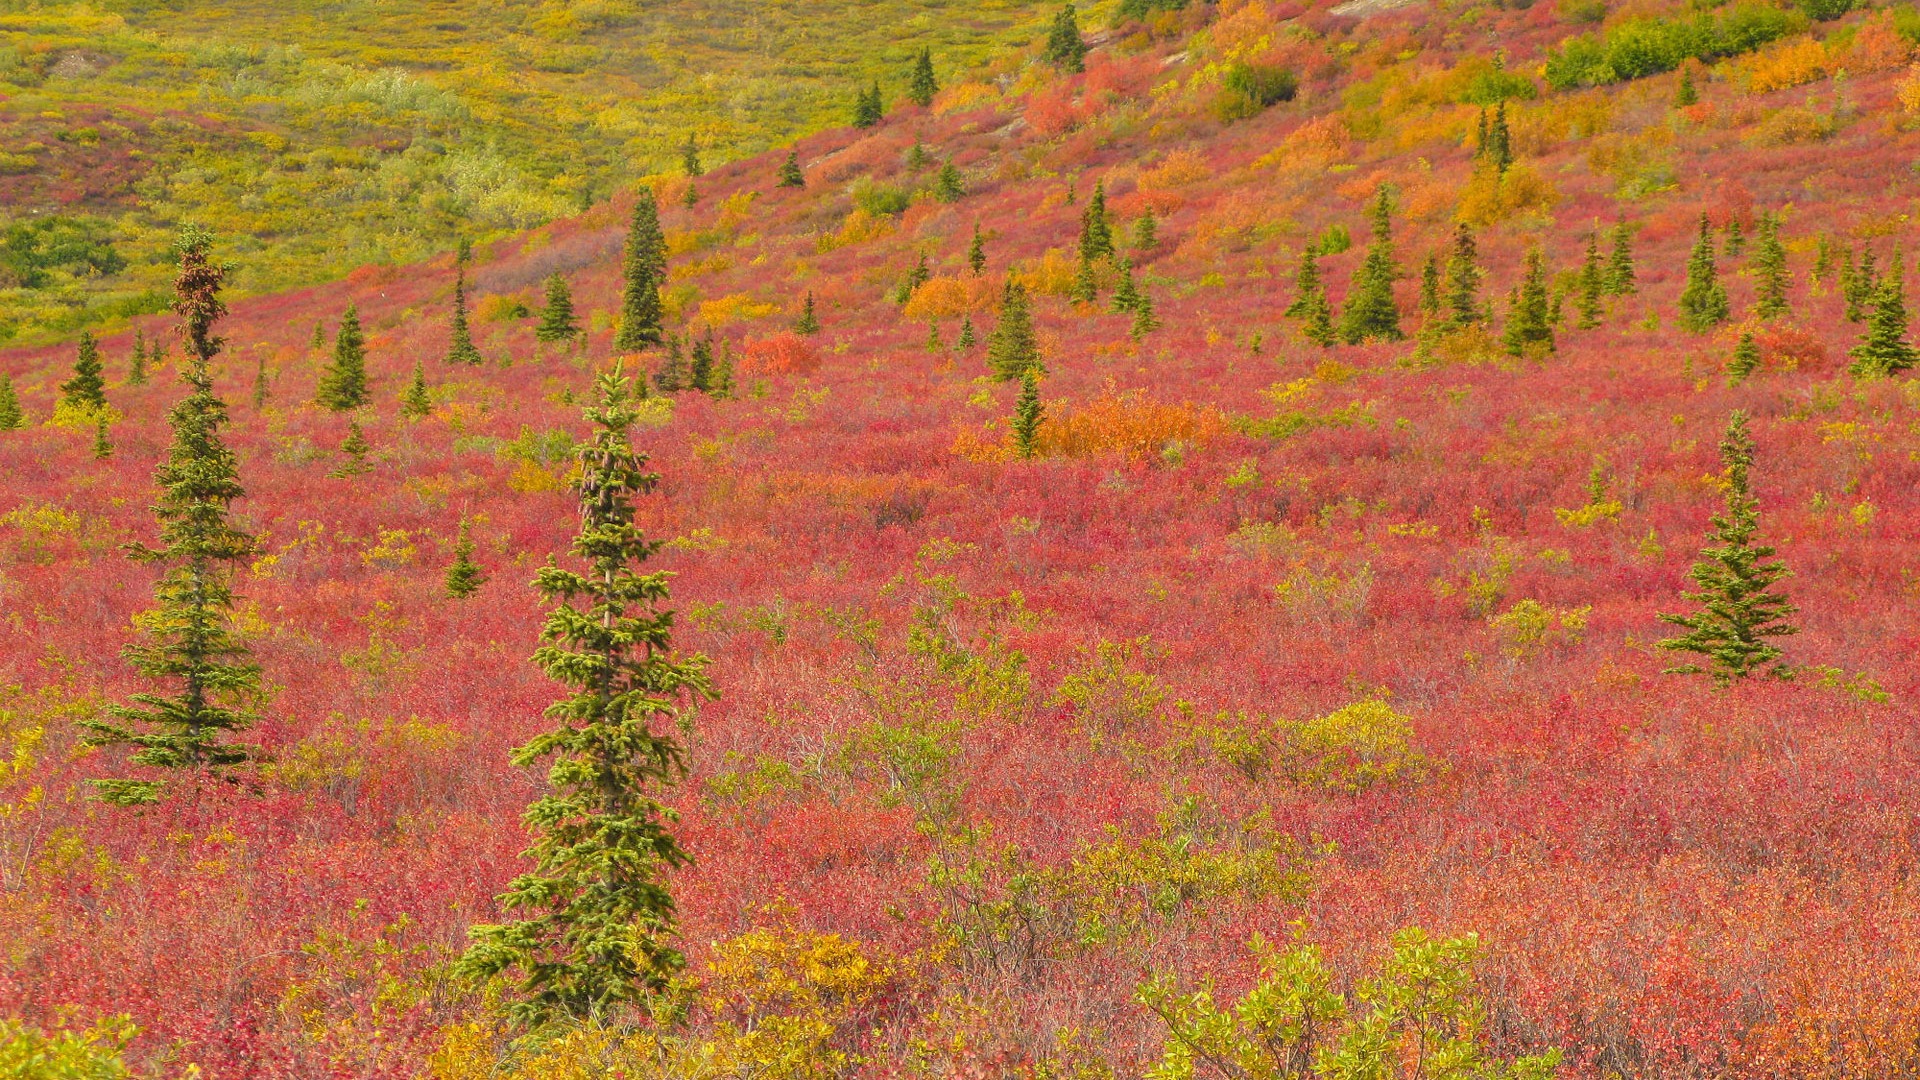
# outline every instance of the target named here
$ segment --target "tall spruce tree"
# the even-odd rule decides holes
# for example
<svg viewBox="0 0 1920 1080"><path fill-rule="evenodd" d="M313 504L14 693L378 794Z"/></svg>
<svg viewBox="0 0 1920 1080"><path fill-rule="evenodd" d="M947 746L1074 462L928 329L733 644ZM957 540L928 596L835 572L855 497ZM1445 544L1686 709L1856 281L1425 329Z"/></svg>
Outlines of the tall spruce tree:
<svg viewBox="0 0 1920 1080"><path fill-rule="evenodd" d="M1552 353L1556 348L1550 317L1548 292L1545 277L1543 253L1537 247L1527 253L1525 274L1510 309L1503 341L1508 354L1518 356Z"/></svg>
<svg viewBox="0 0 1920 1080"><path fill-rule="evenodd" d="M660 368L654 375L654 385L663 393L676 393L686 388L690 377L685 358L683 354L681 341L677 335L669 335L666 342L666 356Z"/></svg>
<svg viewBox="0 0 1920 1080"><path fill-rule="evenodd" d="M83 330L79 338L72 378L60 385L61 404L83 414L91 414L104 410L107 406L104 390L103 365L100 359L96 340L90 332Z"/></svg>
<svg viewBox="0 0 1920 1080"><path fill-rule="evenodd" d="M1087 46L1081 34L1074 5L1067 2L1057 14L1051 26L1044 52L1044 59L1064 73L1075 74L1084 71Z"/></svg>
<svg viewBox="0 0 1920 1080"><path fill-rule="evenodd" d="M1777 220L1770 213L1762 215L1752 263L1756 291L1754 312L1762 319L1775 319L1791 315L1788 299L1789 279L1786 251L1779 237Z"/></svg>
<svg viewBox="0 0 1920 1080"><path fill-rule="evenodd" d="M637 194L623 253L623 284L621 322L613 344L617 352L634 352L661 342L663 312L660 291L666 277L666 241L659 221L657 200L652 189L642 184Z"/></svg>
<svg viewBox="0 0 1920 1080"><path fill-rule="evenodd" d="M536 340L543 342L571 341L581 334L567 280L556 272L547 278L545 284L545 305L540 322L535 331Z"/></svg>
<svg viewBox="0 0 1920 1080"><path fill-rule="evenodd" d="M143 330L136 326L134 343L129 362L128 385L144 386L148 379L147 368L147 346Z"/></svg>
<svg viewBox="0 0 1920 1080"><path fill-rule="evenodd" d="M1031 369L1042 369L1027 291L1019 282L1010 278L1005 285L996 324L988 339L987 360L994 378L1003 382L1015 380Z"/></svg>
<svg viewBox="0 0 1920 1080"><path fill-rule="evenodd" d="M357 314L357 305L349 303L335 337L332 362L323 370L316 389L315 403L334 411L348 411L365 404L368 399L368 381L365 364L365 341Z"/></svg>
<svg viewBox="0 0 1920 1080"><path fill-rule="evenodd" d="M526 916L516 921L470 928L471 944L456 968L472 979L519 973L514 1015L532 1025L559 1019L602 1020L657 993L684 963L673 943L675 907L663 875L690 860L668 828L675 816L660 800L660 791L685 777L685 752L676 733L687 703L714 696L704 657L673 652L667 575L635 570L660 547L636 526L634 500L653 491L659 479L629 442L636 415L629 380L616 370L597 379L597 403L586 411L596 436L578 450L581 529L570 550L588 565L579 573L550 562L538 572L534 587L554 605L533 662L573 692L547 710L557 725L514 750L511 761L523 769L547 760L549 793L530 806L523 820L536 839L524 854L536 867L513 881L499 899L503 908Z"/></svg>
<svg viewBox="0 0 1920 1080"><path fill-rule="evenodd" d="M1604 297L1606 290L1605 270L1600 253L1597 232L1590 235L1578 283L1579 299L1577 327L1581 329L1593 329L1600 326L1604 312Z"/></svg>
<svg viewBox="0 0 1920 1080"><path fill-rule="evenodd" d="M703 393L709 393L712 387L712 375L716 358L715 353L713 331L709 327L702 336L694 341L691 347L691 354L687 384L690 389Z"/></svg>
<svg viewBox="0 0 1920 1080"><path fill-rule="evenodd" d="M907 95L909 99L919 106L926 107L931 105L940 88L935 75L931 59L930 49L924 47L916 56L909 75Z"/></svg>
<svg viewBox="0 0 1920 1080"><path fill-rule="evenodd" d="M1683 594L1702 608L1691 614L1660 613L1659 620L1687 630L1683 635L1658 642L1661 649L1696 654L1704 659L1668 669L1669 674L1710 674L1722 686L1763 671L1785 677L1792 673L1780 660L1784 653L1767 639L1798 633L1786 620L1798 609L1774 588L1789 574L1782 562L1771 561L1776 549L1754 542L1759 529L1759 505L1750 488L1750 472L1756 455L1745 411L1735 411L1719 447L1725 470L1725 513L1713 516L1706 543L1690 573L1700 591Z"/></svg>
<svg viewBox="0 0 1920 1080"><path fill-rule="evenodd" d="M1115 253L1111 223L1107 213L1103 181L1096 181L1096 185L1081 216L1081 229L1079 241L1080 258L1089 262L1111 256Z"/></svg>
<svg viewBox="0 0 1920 1080"><path fill-rule="evenodd" d="M1135 251L1149 251L1158 244L1158 225L1156 215L1150 204L1144 207L1140 217L1135 219L1131 245Z"/></svg>
<svg viewBox="0 0 1920 1080"><path fill-rule="evenodd" d="M1393 296L1393 283L1399 276L1391 234L1391 190L1383 183L1377 190L1371 211L1373 239L1360 266L1356 270L1341 321L1340 336L1348 345L1369 341L1398 341L1404 338L1399 326L1399 312Z"/></svg>
<svg viewBox="0 0 1920 1080"><path fill-rule="evenodd" d="M1878 283L1872 303L1873 307L1865 338L1850 351L1849 373L1860 378L1886 377L1912 368L1920 355L1907 340L1908 318L1905 307L1902 274L1903 255L1897 247L1887 273Z"/></svg>
<svg viewBox="0 0 1920 1080"><path fill-rule="evenodd" d="M126 647L123 654L139 674L162 685L131 697L131 704L109 709L106 719L81 721L87 745L132 747L132 765L219 777L258 757L258 747L229 738L252 725L244 704L261 691L258 668L232 627L235 570L254 554L254 539L230 521L230 504L244 496L234 455L220 437L228 418L225 404L213 393L210 363L224 344L211 330L227 309L218 297L227 271L210 260L211 234L191 225L182 230L175 249L179 262L173 309L179 316L188 359L180 375L191 392L167 413L174 438L166 460L155 471L162 493L153 510L160 523L160 548L128 544L129 557L163 569L154 591L158 606L138 620L146 641ZM116 778L93 781L100 799L118 806L157 802L165 780Z"/></svg>
<svg viewBox="0 0 1920 1080"><path fill-rule="evenodd" d="M1626 222L1620 221L1613 230L1611 251L1609 256L1606 279L1608 295L1619 296L1630 295L1637 292L1637 281L1632 250L1632 232Z"/></svg>
<svg viewBox="0 0 1920 1080"><path fill-rule="evenodd" d="M790 151L780 168L778 174L778 186L782 188L805 188L804 174L797 159L797 151Z"/></svg>
<svg viewBox="0 0 1920 1080"><path fill-rule="evenodd" d="M1698 236L1688 262L1686 282L1679 301L1681 325L1694 333L1704 333L1728 318L1730 313L1728 297L1718 278L1713 247L1712 227L1706 214L1701 213Z"/></svg>
<svg viewBox="0 0 1920 1080"><path fill-rule="evenodd" d="M983 274L986 263L986 258L984 250L984 240L977 220L973 227L972 237L969 246L967 256L967 263L973 276L978 277Z"/></svg>
<svg viewBox="0 0 1920 1080"><path fill-rule="evenodd" d="M1442 280L1441 259L1438 251L1430 252L1422 270L1420 296L1420 309L1423 319L1430 324L1436 320L1441 312L1441 286Z"/></svg>
<svg viewBox="0 0 1920 1080"><path fill-rule="evenodd" d="M1038 389L1038 375L1031 367L1021 374L1021 390L1017 400L1011 426L1015 441L1016 452L1023 459L1032 459L1037 454L1037 435L1044 416L1044 407L1040 400Z"/></svg>
<svg viewBox="0 0 1920 1080"><path fill-rule="evenodd" d="M1499 174L1504 174L1513 164L1512 140L1505 109L1505 99L1496 102L1490 122L1486 125L1484 137L1479 153Z"/></svg>
<svg viewBox="0 0 1920 1080"><path fill-rule="evenodd" d="M1315 245L1309 244L1302 248L1300 266L1296 273L1294 297L1282 314L1287 317L1294 318L1305 316L1313 297L1322 287L1318 264L1319 253Z"/></svg>
<svg viewBox="0 0 1920 1080"><path fill-rule="evenodd" d="M1478 295L1481 279L1481 272L1477 259L1477 246L1471 230L1466 223L1456 225L1455 235L1447 266L1447 288L1446 299L1450 326L1456 330L1480 322L1482 316Z"/></svg>
<svg viewBox="0 0 1920 1080"><path fill-rule="evenodd" d="M465 270L470 258L471 246L464 240L460 243L456 256L456 276L446 363L473 366L481 363L482 357L472 340L465 280Z"/></svg>
<svg viewBox="0 0 1920 1080"><path fill-rule="evenodd" d="M460 523L454 554L454 560L449 566L444 579L444 586L449 599L465 599L473 595L486 582L487 577L483 570L473 558L475 547L469 532L469 521L463 517Z"/></svg>
<svg viewBox="0 0 1920 1080"><path fill-rule="evenodd" d="M25 426L26 419L10 376L0 372L0 431L17 430Z"/></svg>

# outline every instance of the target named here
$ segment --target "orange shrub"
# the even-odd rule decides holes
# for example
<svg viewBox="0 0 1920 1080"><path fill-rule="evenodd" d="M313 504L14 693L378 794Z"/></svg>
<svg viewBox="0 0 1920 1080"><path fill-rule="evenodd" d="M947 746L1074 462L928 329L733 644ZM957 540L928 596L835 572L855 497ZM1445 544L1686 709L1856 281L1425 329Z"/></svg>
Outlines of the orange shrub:
<svg viewBox="0 0 1920 1080"><path fill-rule="evenodd" d="M1143 172L1136 183L1141 198L1157 211L1163 213L1179 207L1184 201L1176 190L1207 178L1214 172L1201 155L1190 149L1182 149L1169 154L1160 164Z"/></svg>
<svg viewBox="0 0 1920 1080"><path fill-rule="evenodd" d="M1893 24L1890 12L1881 12L1865 22L1854 38L1846 66L1855 71L1880 71L1897 69L1907 64L1913 55L1912 47Z"/></svg>
<svg viewBox="0 0 1920 1080"><path fill-rule="evenodd" d="M1054 137L1070 131L1081 123L1083 118L1075 106L1071 87L1061 84L1038 91L1031 95L1024 115L1027 122L1036 132L1047 137Z"/></svg>
<svg viewBox="0 0 1920 1080"><path fill-rule="evenodd" d="M769 374L807 374L817 369L821 361L820 352L806 338L791 332L783 332L764 339L748 342L743 351L743 368L746 372Z"/></svg>
<svg viewBox="0 0 1920 1080"><path fill-rule="evenodd" d="M1039 260L1024 262L1018 265L1013 272L1013 277L1035 295L1064 295L1071 291L1075 280L1077 269L1076 261L1060 249L1049 249Z"/></svg>
<svg viewBox="0 0 1920 1080"><path fill-rule="evenodd" d="M1823 78L1829 73L1830 63L1828 51L1822 43L1810 37L1804 37L1783 43L1755 55L1745 65L1749 93L1762 93L1794 87Z"/></svg>
<svg viewBox="0 0 1920 1080"><path fill-rule="evenodd" d="M958 316L969 311L980 310L981 290L970 285L968 281L948 276L930 278L916 290L903 309L903 316L910 321L923 322Z"/></svg>
<svg viewBox="0 0 1920 1080"><path fill-rule="evenodd" d="M1169 444L1178 441L1202 446L1217 439L1228 431L1224 416L1214 408L1187 403L1167 404L1151 400L1138 390L1116 393L1110 389L1078 410L1058 409L1044 421L1038 434L1039 449L1047 456L1086 458L1117 453L1133 460L1143 460L1161 453Z"/></svg>

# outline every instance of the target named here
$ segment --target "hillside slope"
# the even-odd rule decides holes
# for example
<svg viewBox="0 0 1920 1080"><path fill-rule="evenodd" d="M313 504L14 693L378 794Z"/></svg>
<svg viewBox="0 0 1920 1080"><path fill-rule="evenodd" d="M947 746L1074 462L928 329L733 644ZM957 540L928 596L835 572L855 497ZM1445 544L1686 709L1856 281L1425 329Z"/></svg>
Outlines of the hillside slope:
<svg viewBox="0 0 1920 1080"><path fill-rule="evenodd" d="M642 440L664 481L641 515L672 578L680 644L710 655L721 696L691 722L691 777L670 797L695 864L673 876L691 973L716 995L692 1009L687 1037L722 1055L767 1052L742 1030L776 1031L815 1075L1133 1077L1162 1060L1167 1027L1137 994L1157 974L1236 1000L1261 970L1250 939L1317 944L1343 991L1377 968L1397 930L1479 938L1480 1043L1500 1058L1560 1048L1563 1077L1870 1077L1920 1068L1920 921L1911 808L1920 797L1920 379L1847 374L1864 329L1842 293L1864 253L1912 270L1916 135L1910 8L1819 21L1775 9L1422 6L1357 19L1253 0L1155 14L1106 40L1072 76L1015 50L874 128L819 131L796 144L805 187L777 187L782 151L728 162L697 181L656 179L673 260L665 295L675 333L735 362L733 394L657 393ZM93 429L48 423L71 346L0 352L34 426L0 434L0 807L0 1009L52 1028L125 1012L142 1028L125 1056L160 1075L473 1077L494 1064L500 1017L444 968L523 862L517 817L540 780L505 763L559 692L527 662L541 611L526 582L575 529L566 471L593 371L658 372L663 354L612 355L628 191L584 213L481 247L471 278L482 367L447 366L450 257L235 304L221 380L262 556L244 578L242 628L274 687L257 734L277 755L257 787L127 814L88 804L74 721L140 688L119 657L152 583L115 545L145 537L171 372L127 386L128 335L106 340L114 456L92 458ZM1735 409L1751 415L1763 536L1791 570L1793 680L1688 678L1660 648L1728 482L1717 447ZM1314 249L1335 310L1347 310L1385 184L1402 340L1320 347L1287 314L1303 249ZM1019 385L990 378L984 346L1009 277L1030 286L1045 372L1038 457L1017 457L1008 423ZM1448 332L1422 310L1422 267L1467 223L1479 249L1490 329ZM350 301L368 328L375 403L349 417L310 405L329 334ZM1097 185L1159 328L1110 309L1122 268L1094 265L1098 302L1073 302L1082 221ZM1625 222L1637 281L1582 329L1580 270L1591 237L1604 257ZM1530 251L1559 312L1552 350L1502 347ZM1679 303L1702 218L1731 317L1685 330ZM565 275L589 329L581 346L537 343L529 316L551 274ZM1785 315L1756 314L1763 218L1777 219L1791 279ZM465 602L441 588L462 519L492 580ZM1279 67L1299 78L1294 98L1253 109L1234 88ZM338 476L350 418L373 445L368 473ZM1633 69L1680 34L1710 62ZM433 411L408 421L396 403L419 363ZM1513 161L1501 171L1480 136L1504 109ZM1727 369L1747 333L1759 365L1742 379ZM790 333L810 294L822 330ZM965 193L935 197L947 161ZM511 1074L566 1075L552 1058Z"/></svg>

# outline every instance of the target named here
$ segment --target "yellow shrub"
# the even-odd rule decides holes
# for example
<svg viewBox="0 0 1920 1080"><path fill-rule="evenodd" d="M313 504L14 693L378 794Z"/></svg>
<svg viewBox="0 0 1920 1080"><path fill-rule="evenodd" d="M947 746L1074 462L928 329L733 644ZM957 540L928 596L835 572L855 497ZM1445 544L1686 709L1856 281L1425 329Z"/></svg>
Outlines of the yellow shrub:
<svg viewBox="0 0 1920 1080"><path fill-rule="evenodd" d="M1038 434L1039 449L1043 455L1084 458L1116 453L1138 461L1161 453L1175 442L1199 445L1209 444L1227 431L1226 420L1216 409L1184 403L1173 405L1152 401L1138 391L1116 394L1109 391L1080 409L1045 418Z"/></svg>
<svg viewBox="0 0 1920 1080"><path fill-rule="evenodd" d="M1828 76L1831 66L1827 49L1822 43L1809 36L1785 42L1756 54L1745 65L1748 91L1757 94L1802 85Z"/></svg>
<svg viewBox="0 0 1920 1080"><path fill-rule="evenodd" d="M1920 64L1916 64L1909 68L1908 74L1897 85L1897 96L1904 112L1911 114L1920 113Z"/></svg>
<svg viewBox="0 0 1920 1080"><path fill-rule="evenodd" d="M1583 638L1591 608L1586 606L1575 609L1552 608L1532 599L1524 599L1515 603L1507 612L1490 617L1488 621L1509 656L1515 659L1528 659L1549 647L1576 644Z"/></svg>
<svg viewBox="0 0 1920 1080"><path fill-rule="evenodd" d="M982 82L963 82L947 88L937 96L932 107L936 115L967 111L998 100L1001 94L993 84Z"/></svg>
<svg viewBox="0 0 1920 1080"><path fill-rule="evenodd" d="M1213 174L1213 169L1200 154L1190 149L1182 149L1169 154L1160 164L1141 173L1137 181L1137 188L1143 200L1161 212L1177 208L1183 201L1178 189L1206 179Z"/></svg>
<svg viewBox="0 0 1920 1080"><path fill-rule="evenodd" d="M1071 291L1076 277L1077 262L1061 249L1050 249L1036 262L1023 263L1014 270L1013 276L1032 293L1039 295L1065 295Z"/></svg>
<svg viewBox="0 0 1920 1080"><path fill-rule="evenodd" d="M954 317L979 308L978 291L959 278L942 276L932 278L917 288L902 311L907 320L922 322Z"/></svg>
<svg viewBox="0 0 1920 1080"><path fill-rule="evenodd" d="M822 235L816 243L817 249L823 253L884 236L892 232L894 228L893 220L887 215L874 215L857 207L846 217L838 233Z"/></svg>
<svg viewBox="0 0 1920 1080"><path fill-rule="evenodd" d="M1292 783L1338 793L1354 794L1377 785L1420 781L1434 771L1435 763L1412 745L1412 721L1379 699L1357 702L1323 716L1303 721L1282 720L1276 723L1274 757L1278 772Z"/></svg>
<svg viewBox="0 0 1920 1080"><path fill-rule="evenodd" d="M1479 229L1489 227L1522 212L1548 212L1560 197L1553 185L1527 164L1516 164L1502 175L1491 169L1480 169L1462 191L1456 218Z"/></svg>
<svg viewBox="0 0 1920 1080"><path fill-rule="evenodd" d="M777 304L755 301L746 295L738 293L700 302L694 321L711 328L717 328L737 320L747 320L763 318L776 313L779 309Z"/></svg>

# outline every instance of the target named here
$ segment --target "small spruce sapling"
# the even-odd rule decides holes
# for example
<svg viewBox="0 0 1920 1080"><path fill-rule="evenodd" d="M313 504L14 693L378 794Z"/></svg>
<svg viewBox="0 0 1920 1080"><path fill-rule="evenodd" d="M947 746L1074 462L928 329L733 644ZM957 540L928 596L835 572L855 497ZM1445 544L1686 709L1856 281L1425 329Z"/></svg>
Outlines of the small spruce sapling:
<svg viewBox="0 0 1920 1080"><path fill-rule="evenodd" d="M1017 400L1011 426L1014 437L1016 453L1023 459L1032 459L1038 454L1037 435L1044 416L1044 407L1040 400L1038 388L1038 374L1030 367L1021 375L1021 390Z"/></svg>
<svg viewBox="0 0 1920 1080"><path fill-rule="evenodd" d="M1460 329L1483 321L1478 296L1482 274L1477 261L1477 245L1469 227L1463 223L1457 226L1447 266L1447 300L1449 328Z"/></svg>
<svg viewBox="0 0 1920 1080"><path fill-rule="evenodd" d="M340 447L340 452L346 460L326 475L333 478L349 479L367 473L370 469L366 459L371 448L358 422L350 421L347 434Z"/></svg>
<svg viewBox="0 0 1920 1080"><path fill-rule="evenodd" d="M24 427L26 418L10 376L0 372L0 431L17 430Z"/></svg>
<svg viewBox="0 0 1920 1080"><path fill-rule="evenodd" d="M134 386L145 385L148 379L147 366L148 360L146 343L143 330L136 327L133 348L130 356L127 383Z"/></svg>
<svg viewBox="0 0 1920 1080"><path fill-rule="evenodd" d="M1528 252L1524 277L1511 304L1503 341L1507 352L1514 356L1531 356L1555 352L1555 341L1550 319L1550 303L1546 286L1543 254L1537 247Z"/></svg>
<svg viewBox="0 0 1920 1080"><path fill-rule="evenodd" d="M1634 294L1637 290L1637 280L1632 249L1632 230L1624 220L1614 227L1606 275L1606 289L1609 295L1622 296Z"/></svg>
<svg viewBox="0 0 1920 1080"><path fill-rule="evenodd" d="M699 144L693 133L689 132L681 150L681 164L684 175L689 179L696 178L702 175L704 171L701 161Z"/></svg>
<svg viewBox="0 0 1920 1080"><path fill-rule="evenodd" d="M446 573L444 583L448 598L465 599L472 596L487 580L486 574L474 559L475 545L470 536L468 519L463 518L460 524L454 552L454 558Z"/></svg>
<svg viewBox="0 0 1920 1080"><path fill-rule="evenodd" d="M935 75L931 59L930 49L924 47L916 57L909 75L907 95L910 100L923 108L931 105L940 88Z"/></svg>
<svg viewBox="0 0 1920 1080"><path fill-rule="evenodd" d="M1865 338L1850 351L1849 373L1858 378L1886 377L1911 369L1920 355L1907 340L1908 318L1905 307L1902 274L1903 255L1897 247L1887 273L1878 283L1872 302L1873 308Z"/></svg>
<svg viewBox="0 0 1920 1080"><path fill-rule="evenodd" d="M1751 332L1742 332L1727 366L1728 385L1737 386L1744 382L1759 369L1761 362L1760 351Z"/></svg>
<svg viewBox="0 0 1920 1080"><path fill-rule="evenodd" d="M264 409L271 397L271 390L265 354L257 356L257 362L252 399L253 408L257 411Z"/></svg>
<svg viewBox="0 0 1920 1080"><path fill-rule="evenodd" d="M471 257L471 244L464 239L459 242L456 257L456 277L450 323L447 363L474 366L481 363L482 356L472 340L465 280L465 269Z"/></svg>
<svg viewBox="0 0 1920 1080"><path fill-rule="evenodd" d="M1718 278L1712 239L1712 226L1705 213L1700 215L1698 236L1688 262L1686 282L1679 301L1681 326L1695 333L1704 333L1728 318L1730 313L1728 297Z"/></svg>
<svg viewBox="0 0 1920 1080"><path fill-rule="evenodd" d="M1153 208L1149 205L1143 209L1142 215L1134 220L1131 247L1138 252L1150 251L1158 244L1158 222Z"/></svg>
<svg viewBox="0 0 1920 1080"><path fill-rule="evenodd" d="M1111 223L1107 213L1103 181L1097 181L1094 190L1081 217L1081 231L1079 241L1080 256L1085 262L1113 256L1114 248Z"/></svg>
<svg viewBox="0 0 1920 1080"><path fill-rule="evenodd" d="M798 334L810 336L819 333L821 328L817 317L814 294L810 290L805 296L802 311L793 324L793 331Z"/></svg>
<svg viewBox="0 0 1920 1080"><path fill-rule="evenodd" d="M535 333L537 341L549 343L574 340L580 333L569 286L562 275L556 273L547 277L545 285L545 307Z"/></svg>
<svg viewBox="0 0 1920 1080"><path fill-rule="evenodd" d="M332 363L323 371L316 389L315 402L335 412L349 411L366 403L369 391L365 362L365 342L355 304L349 303L335 337Z"/></svg>
<svg viewBox="0 0 1920 1080"><path fill-rule="evenodd" d="M1003 382L1019 379L1026 370L1040 368L1041 362L1026 288L1017 281L1009 279L1004 288L997 322L988 339L987 360L994 377Z"/></svg>
<svg viewBox="0 0 1920 1080"><path fill-rule="evenodd" d="M90 416L106 409L107 403L104 394L103 366L99 356L97 343L91 332L83 330L79 339L72 379L60 384L61 404L79 413Z"/></svg>
<svg viewBox="0 0 1920 1080"><path fill-rule="evenodd" d="M1085 70L1084 59L1088 50L1080 30L1074 5L1068 2L1057 14L1051 26L1044 53L1044 59L1063 73L1078 74Z"/></svg>
<svg viewBox="0 0 1920 1080"><path fill-rule="evenodd" d="M965 196L966 190L961 174L950 157L942 165L937 176L934 193L937 200L944 203L956 203Z"/></svg>
<svg viewBox="0 0 1920 1080"><path fill-rule="evenodd" d="M110 438L109 427L106 416L102 413L97 419L94 441L92 447L92 455L95 460L103 461L111 459L113 453L113 445Z"/></svg>
<svg viewBox="0 0 1920 1080"><path fill-rule="evenodd" d="M977 277L982 276L986 263L986 258L984 250L984 240L978 221L973 226L972 236L967 253L967 263L973 276Z"/></svg>
<svg viewBox="0 0 1920 1080"><path fill-rule="evenodd" d="M416 360L412 379L400 398L400 412L404 418L418 420L430 415L432 407L431 398L425 383L422 365Z"/></svg>
<svg viewBox="0 0 1920 1080"><path fill-rule="evenodd" d="M805 188L805 178L797 159L797 151L790 151L780 168L778 174L778 188Z"/></svg>
<svg viewBox="0 0 1920 1080"><path fill-rule="evenodd" d="M1770 214L1763 214L1760 220L1752 266L1755 283L1755 314L1764 321L1785 317L1791 314L1788 298L1790 279L1785 248L1779 237L1777 220Z"/></svg>

